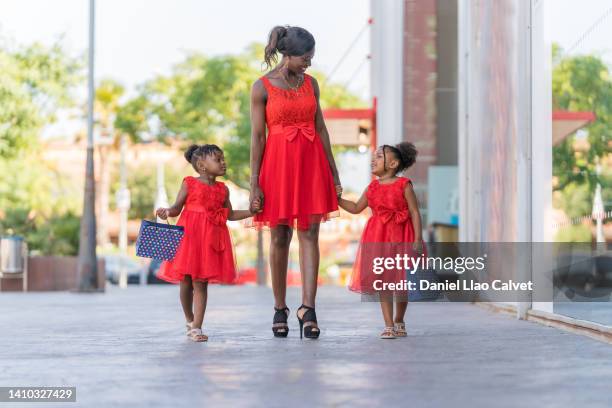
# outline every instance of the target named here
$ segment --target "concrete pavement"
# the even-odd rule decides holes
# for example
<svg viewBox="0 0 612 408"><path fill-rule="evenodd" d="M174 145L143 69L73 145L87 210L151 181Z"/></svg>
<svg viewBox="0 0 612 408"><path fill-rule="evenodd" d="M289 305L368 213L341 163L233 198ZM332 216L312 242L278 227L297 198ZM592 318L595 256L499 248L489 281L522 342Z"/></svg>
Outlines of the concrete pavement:
<svg viewBox="0 0 612 408"><path fill-rule="evenodd" d="M320 341L299 340L294 312L299 303L299 289L290 290L288 301L291 312L289 339L274 339L271 332L272 298L270 288L211 286L205 332L211 337L209 343L194 343L186 339L176 286L130 287L124 291L112 286L103 294L45 293L0 293L0 386L77 386L77 403L47 403L43 406L124 407L357 406L468 407L556 407L561 405L587 407L609 406L612 371L612 346L597 341L488 311L470 304L410 304L407 317L408 338L393 340L377 339L382 327L378 303L361 303L359 296L337 287L320 287L317 309L322 333ZM0 403L0 406L42 406L38 404Z"/></svg>

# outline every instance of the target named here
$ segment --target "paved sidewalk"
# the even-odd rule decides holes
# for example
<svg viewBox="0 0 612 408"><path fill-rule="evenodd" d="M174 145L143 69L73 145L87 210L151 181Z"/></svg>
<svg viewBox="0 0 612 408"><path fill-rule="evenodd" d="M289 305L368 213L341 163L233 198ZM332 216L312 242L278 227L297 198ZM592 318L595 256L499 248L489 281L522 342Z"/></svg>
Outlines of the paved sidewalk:
<svg viewBox="0 0 612 408"><path fill-rule="evenodd" d="M294 312L299 302L297 289L290 290L291 332L288 339L271 338L272 300L270 288L211 286L205 332L211 337L209 343L194 343L186 339L176 286L131 287L124 291L110 286L106 294L40 293L0 293L0 386L77 386L77 403L44 403L44 407L63 406L104 407L229 407L252 406L279 407L309 406L480 407L550 407L567 406L588 407L609 406L612 371L612 346L597 341L495 313L467 304L411 304L407 316L409 335L406 339L381 340L377 337L382 327L378 303L361 303L359 296L335 287L320 287L317 309L322 333L320 341L299 340ZM43 406L39 404L0 404L4 406Z"/></svg>

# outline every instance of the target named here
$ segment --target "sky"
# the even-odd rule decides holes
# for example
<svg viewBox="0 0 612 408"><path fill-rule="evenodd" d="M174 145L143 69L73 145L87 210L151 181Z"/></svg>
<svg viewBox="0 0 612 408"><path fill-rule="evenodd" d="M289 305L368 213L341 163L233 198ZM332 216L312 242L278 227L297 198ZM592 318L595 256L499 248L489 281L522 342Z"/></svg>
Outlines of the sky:
<svg viewBox="0 0 612 408"><path fill-rule="evenodd" d="M567 51L583 36L596 21L612 8L612 0L547 0L547 22L550 37L553 41L559 43ZM607 19L589 34L584 39L577 48L572 51L573 54L580 53L599 53L612 67L612 13L608 13Z"/></svg>
<svg viewBox="0 0 612 408"><path fill-rule="evenodd" d="M169 72L171 66L182 60L187 52L198 51L211 55L238 53L254 41L265 42L270 29L277 24L301 25L311 31L317 40L317 53L313 62L316 69L329 73L364 26L369 16L369 0L227 0L223 1L201 0L98 0L96 8L96 78L116 78L130 89L157 74ZM61 38L69 51L75 54L84 53L87 46L88 0L0 0L0 35L21 45L37 41L52 43ZM548 0L548 21L551 38L566 49L570 48L599 16L612 7L612 0ZM348 88L365 99L369 99L369 63L362 64L369 51L369 36L366 30L333 78L343 83L354 77ZM612 47L609 40L612 36L612 15L591 34L574 52L599 52L612 65Z"/></svg>
<svg viewBox="0 0 612 408"><path fill-rule="evenodd" d="M96 78L115 78L130 88L160 73L167 73L172 65L181 61L188 52L197 51L210 55L241 53L252 42L266 43L269 30L276 25L299 25L309 30L315 37L317 44L313 67L328 74L340 59L343 53L366 24L369 16L369 0L311 0L307 1L285 0L228 0L222 1L200 0L98 0L96 7ZM0 34L22 44L38 41L51 44L61 36L70 53L84 53L87 47L89 0L0 0ZM360 38L356 46L337 72L334 79L344 82L351 78L369 52L369 38L367 30ZM369 100L369 72L367 63L363 65L348 88Z"/></svg>
<svg viewBox="0 0 612 408"><path fill-rule="evenodd" d="M133 91L137 85L159 74L168 73L173 65L181 61L188 52L196 51L211 55L239 53L253 42L266 42L268 33L273 26L286 24L303 26L313 33L317 41L316 54L313 62L314 68L329 74L369 19L370 0L226 0L222 1L202 0L97 0L96 13L96 79L114 78ZM51 44L60 39L70 53L77 55L86 53L88 29L88 0L0 0L0 37L18 44L27 44L36 41ZM567 50L612 6L612 0L545 0L547 5L546 22L550 38ZM332 79L344 83L353 78L348 85L350 90L366 100L370 100L369 63L362 64L369 52L369 34L367 29L359 38L355 46ZM574 52L584 53L597 52L612 66L612 15L589 35ZM61 124L55 124L57 132L62 133Z"/></svg>

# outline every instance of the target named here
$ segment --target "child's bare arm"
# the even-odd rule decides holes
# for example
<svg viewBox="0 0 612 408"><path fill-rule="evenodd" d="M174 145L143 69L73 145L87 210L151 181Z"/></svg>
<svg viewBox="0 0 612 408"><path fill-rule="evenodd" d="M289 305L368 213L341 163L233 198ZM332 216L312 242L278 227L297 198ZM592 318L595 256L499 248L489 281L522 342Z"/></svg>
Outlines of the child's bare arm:
<svg viewBox="0 0 612 408"><path fill-rule="evenodd" d="M343 198L339 198L338 201L339 206L348 212L354 214L358 214L362 212L368 205L366 194L366 189L362 194L357 202L350 201Z"/></svg>
<svg viewBox="0 0 612 408"><path fill-rule="evenodd" d="M187 185L185 181L183 181L174 204L168 208L158 208L156 211L156 215L162 219L166 219L169 217L174 217L178 216L181 212L185 203L187 195Z"/></svg>
<svg viewBox="0 0 612 408"><path fill-rule="evenodd" d="M254 200L252 208L248 210L233 210L229 196L229 190L226 185L226 189L228 192L226 200L223 207L230 209L229 210L228 220L232 221L236 221L251 217L254 214L259 211L259 199L257 198Z"/></svg>
<svg viewBox="0 0 612 408"><path fill-rule="evenodd" d="M408 182L405 189L404 194L406 200L408 205L410 214L414 229L415 235L415 242L421 242L422 238L422 222L420 212L418 206L418 202L413 188L412 183Z"/></svg>

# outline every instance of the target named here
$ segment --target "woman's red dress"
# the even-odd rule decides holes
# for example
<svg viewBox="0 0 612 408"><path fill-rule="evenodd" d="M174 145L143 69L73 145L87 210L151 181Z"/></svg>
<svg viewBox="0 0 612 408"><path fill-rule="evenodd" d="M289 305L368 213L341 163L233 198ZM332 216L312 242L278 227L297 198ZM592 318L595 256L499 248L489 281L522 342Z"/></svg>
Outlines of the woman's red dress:
<svg viewBox="0 0 612 408"><path fill-rule="evenodd" d="M274 86L265 76L261 78L267 92L266 110L265 115L268 133L259 173L259 185L264 194L263 211L254 216L247 226L264 227L274 227L278 225L288 225L303 230L308 229L311 224L318 223L339 215L337 198L331 169L320 136L315 129L315 115L318 108L311 77L305 74L303 84L296 90L287 90Z"/></svg>

